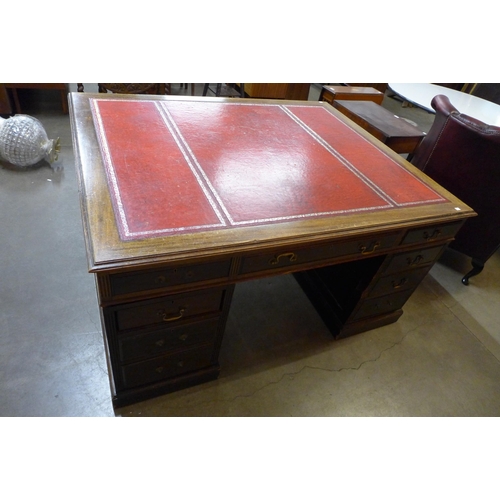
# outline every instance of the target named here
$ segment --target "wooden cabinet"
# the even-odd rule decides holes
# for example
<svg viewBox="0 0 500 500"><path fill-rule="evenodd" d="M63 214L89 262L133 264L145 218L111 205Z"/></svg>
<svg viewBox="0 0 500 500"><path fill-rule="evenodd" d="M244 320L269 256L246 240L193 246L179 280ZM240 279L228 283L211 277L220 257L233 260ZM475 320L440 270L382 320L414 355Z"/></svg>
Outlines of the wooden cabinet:
<svg viewBox="0 0 500 500"><path fill-rule="evenodd" d="M308 100L310 84L308 83L245 83L245 91L249 97L258 98L282 99L293 100Z"/></svg>

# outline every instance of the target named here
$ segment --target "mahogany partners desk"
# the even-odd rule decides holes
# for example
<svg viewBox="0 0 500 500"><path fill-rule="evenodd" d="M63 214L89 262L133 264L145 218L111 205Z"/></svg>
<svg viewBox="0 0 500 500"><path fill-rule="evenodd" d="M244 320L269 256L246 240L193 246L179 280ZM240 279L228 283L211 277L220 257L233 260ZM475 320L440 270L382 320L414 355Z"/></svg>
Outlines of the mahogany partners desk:
<svg viewBox="0 0 500 500"><path fill-rule="evenodd" d="M402 306L473 211L328 104L321 102L92 94L72 93L69 98L73 144L76 158L83 223L90 272L95 273L114 406L120 406L218 378L218 356L235 283L242 281L293 272L336 339L395 322L402 313Z"/></svg>

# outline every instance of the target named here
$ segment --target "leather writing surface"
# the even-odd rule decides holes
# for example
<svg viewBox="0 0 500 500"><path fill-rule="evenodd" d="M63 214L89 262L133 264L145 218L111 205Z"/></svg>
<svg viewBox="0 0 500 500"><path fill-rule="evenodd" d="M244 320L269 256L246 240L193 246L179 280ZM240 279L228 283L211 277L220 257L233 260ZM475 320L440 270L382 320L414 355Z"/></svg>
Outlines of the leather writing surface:
<svg viewBox="0 0 500 500"><path fill-rule="evenodd" d="M354 133L347 125L342 125L338 119L332 115L325 119L325 111L320 108L308 109L295 107L293 112L319 134L341 155L372 183L385 193L396 206L402 206L412 204L419 204L443 200L436 192L415 177L404 168L371 145L361 135Z"/></svg>
<svg viewBox="0 0 500 500"><path fill-rule="evenodd" d="M120 236L125 240L244 225L269 224L301 218L310 218L386 209L409 205L447 201L363 137L322 107L298 105L231 102L186 100L114 100L103 98L91 100L95 126L99 140Z"/></svg>
<svg viewBox="0 0 500 500"><path fill-rule="evenodd" d="M121 237L125 239L154 236L169 230L178 230L219 227L223 225L216 211L210 204L208 197L203 195L202 189L190 170L186 168L186 161L152 102L122 101L100 101L98 109L98 114L94 114L99 132L99 140L106 168L108 182Z"/></svg>

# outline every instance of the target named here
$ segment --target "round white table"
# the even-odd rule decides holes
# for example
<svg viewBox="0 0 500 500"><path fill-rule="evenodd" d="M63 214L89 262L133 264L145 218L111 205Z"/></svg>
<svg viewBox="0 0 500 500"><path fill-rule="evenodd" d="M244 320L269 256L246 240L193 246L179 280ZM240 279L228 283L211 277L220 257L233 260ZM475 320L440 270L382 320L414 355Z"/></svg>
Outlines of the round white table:
<svg viewBox="0 0 500 500"><path fill-rule="evenodd" d="M389 83L390 89L405 100L411 103L434 113L431 102L434 97L439 94L448 96L451 102L460 112L473 117L489 125L500 126L500 106L491 102L469 94L433 84L427 83Z"/></svg>

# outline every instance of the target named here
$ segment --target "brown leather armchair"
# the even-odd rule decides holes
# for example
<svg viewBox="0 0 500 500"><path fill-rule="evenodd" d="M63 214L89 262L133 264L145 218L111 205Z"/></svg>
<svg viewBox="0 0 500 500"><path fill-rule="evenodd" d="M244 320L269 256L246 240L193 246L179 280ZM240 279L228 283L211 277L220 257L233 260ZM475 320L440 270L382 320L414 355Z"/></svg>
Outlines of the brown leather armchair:
<svg viewBox="0 0 500 500"><path fill-rule="evenodd" d="M500 246L500 127L491 126L469 116L460 113L444 95L438 95L430 102L436 113L435 119L429 132L416 149L410 162L475 210L478 216L467 220L449 247L472 258L473 269L462 278L462 282L467 286L469 278L480 273L483 269L486 262Z"/></svg>

